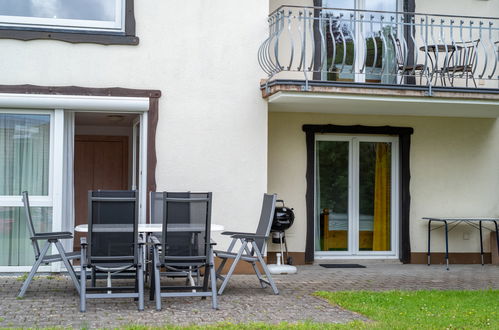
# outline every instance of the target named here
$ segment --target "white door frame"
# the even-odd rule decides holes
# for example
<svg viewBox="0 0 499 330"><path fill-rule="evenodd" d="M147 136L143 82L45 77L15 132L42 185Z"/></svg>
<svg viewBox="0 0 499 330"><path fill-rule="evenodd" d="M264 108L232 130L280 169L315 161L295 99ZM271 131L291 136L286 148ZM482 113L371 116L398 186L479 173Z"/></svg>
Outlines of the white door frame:
<svg viewBox="0 0 499 330"><path fill-rule="evenodd" d="M325 134L323 135L316 135L314 145L316 146L318 141L343 141L349 143L349 163L348 167L349 173L348 198L348 251L315 251L315 259L352 259L356 258L369 259L398 259L399 255L399 183L400 179L399 166L400 161L399 154L399 138L394 136L377 135L347 135ZM391 251L360 251L358 247L359 237L359 147L360 142L389 142L392 144L391 149L392 154L391 165L392 180L391 181L391 224L390 229L391 233ZM317 210L318 202L314 191L314 240L317 240ZM317 163L317 148L314 148L314 163ZM314 184L317 180L316 166L314 166Z"/></svg>
<svg viewBox="0 0 499 330"><path fill-rule="evenodd" d="M140 97L96 97L65 95L31 95L5 94L0 97L0 112L6 113L33 114L50 114L50 148L49 171L49 196L30 196L30 206L39 206L52 207L52 231L61 231L63 226L62 204L63 200L63 176L55 173L63 173L64 165L64 158L68 156L64 154L64 117L65 111L79 112L134 113L140 115L141 126L140 151L140 169L139 206L139 222L145 223L147 207L147 138L148 134L147 125L148 121L149 99ZM0 206L23 207L21 196L0 196ZM27 266L0 266L0 272L26 272L31 270L31 265ZM60 263L53 263L49 266L40 266L39 272L57 272L65 270Z"/></svg>

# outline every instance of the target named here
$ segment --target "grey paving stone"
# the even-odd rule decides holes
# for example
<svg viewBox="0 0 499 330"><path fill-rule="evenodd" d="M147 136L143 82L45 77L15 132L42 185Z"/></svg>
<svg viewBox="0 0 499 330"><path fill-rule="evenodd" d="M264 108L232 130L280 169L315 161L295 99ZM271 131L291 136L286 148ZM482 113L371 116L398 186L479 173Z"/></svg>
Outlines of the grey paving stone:
<svg viewBox="0 0 499 330"><path fill-rule="evenodd" d="M449 272L443 266L403 265L392 263L368 263L365 269L327 269L316 265L299 267L298 275L279 275L274 277L281 294L276 296L272 294L269 288L265 289L260 288L255 276L247 275L234 275L223 296L219 297L219 310L212 310L210 299L202 300L198 298L177 298L163 299L163 310L159 312L155 311L153 302L146 297L146 309L142 312L137 311L136 303L132 299L102 300L88 300L87 313L80 313L78 296L68 277L57 275L37 277L23 299L15 299L22 282L16 276L0 276L0 327L43 327L52 326L80 328L85 327L100 327L113 328L132 324L158 326L169 324L175 325L204 324L223 322L241 323L252 322L265 322L269 323L309 321L320 322L342 323L363 318L359 315L329 304L325 301L312 295L314 291L375 290L409 290L430 289L443 290L460 289L479 290L492 288L499 289L499 267L488 265L483 267L478 265L452 265Z"/></svg>

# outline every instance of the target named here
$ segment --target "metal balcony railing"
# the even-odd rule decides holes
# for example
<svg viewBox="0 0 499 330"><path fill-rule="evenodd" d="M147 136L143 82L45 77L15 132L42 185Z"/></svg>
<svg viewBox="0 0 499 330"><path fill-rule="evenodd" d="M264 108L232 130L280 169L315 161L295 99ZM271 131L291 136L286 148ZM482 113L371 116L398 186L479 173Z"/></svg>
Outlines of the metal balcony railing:
<svg viewBox="0 0 499 330"><path fill-rule="evenodd" d="M268 75L269 80L276 79L303 80L307 89L309 80L330 81L342 81L389 84L422 85L430 87L437 85L449 87L472 88L488 88L499 89L499 18L425 14L406 12L388 12L316 7L282 6L269 15L269 35L259 48L258 59L261 67Z"/></svg>

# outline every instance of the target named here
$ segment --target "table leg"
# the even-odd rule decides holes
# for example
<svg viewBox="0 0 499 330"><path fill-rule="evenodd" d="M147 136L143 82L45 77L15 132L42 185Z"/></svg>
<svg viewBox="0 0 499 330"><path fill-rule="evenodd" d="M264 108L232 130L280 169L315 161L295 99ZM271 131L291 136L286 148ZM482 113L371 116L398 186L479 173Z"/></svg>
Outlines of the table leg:
<svg viewBox="0 0 499 330"><path fill-rule="evenodd" d="M445 252L446 266L447 270L449 270L449 263L448 246L448 226L447 221L444 221L445 229L445 237L446 253Z"/></svg>
<svg viewBox="0 0 499 330"><path fill-rule="evenodd" d="M427 258L427 262L428 266L430 266L431 260L430 248L431 246L431 220L429 220L428 225L428 247Z"/></svg>
<svg viewBox="0 0 499 330"><path fill-rule="evenodd" d="M495 225L496 237L497 247L497 251L499 255L499 229L497 221L493 221Z"/></svg>
<svg viewBox="0 0 499 330"><path fill-rule="evenodd" d="M480 239L481 263L483 267L484 265L484 256L483 247L482 230L482 221L479 221L479 225Z"/></svg>

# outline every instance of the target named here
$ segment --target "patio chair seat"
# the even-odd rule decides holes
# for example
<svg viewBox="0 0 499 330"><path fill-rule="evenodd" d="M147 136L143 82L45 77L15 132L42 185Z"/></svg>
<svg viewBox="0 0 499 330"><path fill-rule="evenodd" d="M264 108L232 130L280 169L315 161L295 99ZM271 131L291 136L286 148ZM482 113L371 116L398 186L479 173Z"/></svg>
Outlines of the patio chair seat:
<svg viewBox="0 0 499 330"><path fill-rule="evenodd" d="M54 262L63 261L63 260L60 254L55 254L51 255L45 255L43 259L42 258L42 263L49 263ZM71 260L75 259L79 259L81 254L80 254L79 250L78 252L66 252L65 255L67 259Z"/></svg>
<svg viewBox="0 0 499 330"><path fill-rule="evenodd" d="M234 259L236 258L238 253L234 252L229 252L225 251L215 250L214 252L218 258L225 258ZM240 259L244 261L253 262L259 261L257 260L259 259L255 256L241 255Z"/></svg>

